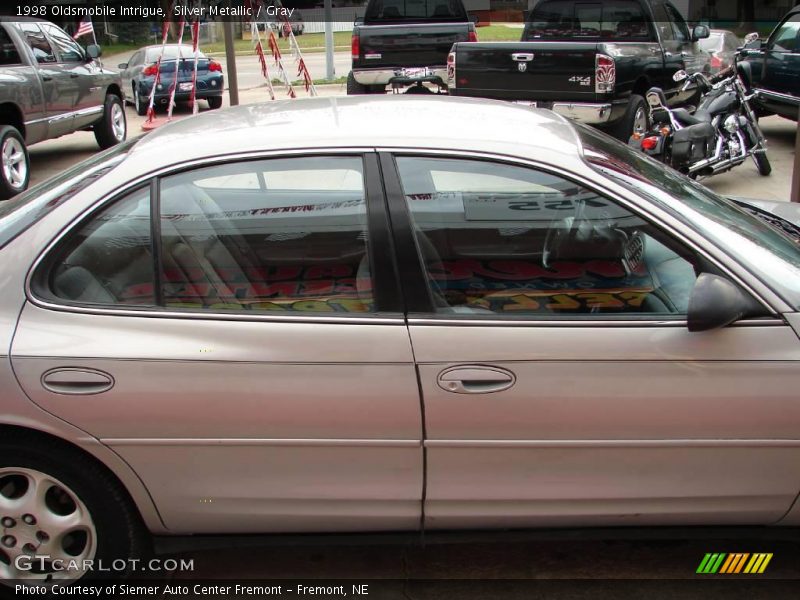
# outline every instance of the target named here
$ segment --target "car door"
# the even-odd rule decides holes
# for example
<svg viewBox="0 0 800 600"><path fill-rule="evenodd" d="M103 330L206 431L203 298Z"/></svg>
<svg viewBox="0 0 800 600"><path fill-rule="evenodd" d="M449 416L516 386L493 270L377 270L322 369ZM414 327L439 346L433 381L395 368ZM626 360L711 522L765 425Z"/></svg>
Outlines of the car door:
<svg viewBox="0 0 800 600"><path fill-rule="evenodd" d="M41 78L47 114L48 132L48 137L53 138L73 131L73 123L74 117L73 108L78 95L78 84L76 78L70 76L69 70L62 65L58 63L58 58L50 42L40 27L39 23L31 21L18 23L19 32L27 45L38 66L39 74Z"/></svg>
<svg viewBox="0 0 800 600"><path fill-rule="evenodd" d="M768 41L765 56L765 74L763 85L767 92L774 92L795 97L797 101L784 103L783 110L791 118L797 118L797 108L800 104L800 13L795 13L777 28ZM768 101L776 101L777 99L768 97Z"/></svg>
<svg viewBox="0 0 800 600"><path fill-rule="evenodd" d="M714 332L689 333L684 320L697 272L713 268L702 255L616 199L553 169L508 163L496 158L428 154L384 156L383 164L409 309L409 327L424 401L426 465L425 528L706 523L770 523L782 517L794 501L800 479L800 449L796 442L800 411L796 401L798 339L785 323L774 319L737 325Z"/></svg>
<svg viewBox="0 0 800 600"><path fill-rule="evenodd" d="M209 163L127 192L69 231L48 253L35 275L36 301L23 309L12 350L15 372L30 398L48 411L96 436L129 463L149 489L167 528L175 532L237 532L391 530L419 528L421 515L422 465L420 401L411 349L392 266L376 156L351 153Z"/></svg>
<svg viewBox="0 0 800 600"><path fill-rule="evenodd" d="M67 34L60 28L50 23L45 22L40 25L57 52L59 65L75 83L77 88L72 109L74 113L73 129L80 129L88 126L97 121L103 111L106 91L98 82L98 77L101 71L99 65L93 60L89 59L82 48Z"/></svg>
<svg viewBox="0 0 800 600"><path fill-rule="evenodd" d="M659 83L671 104L678 100L676 92L678 88L673 79L674 74L680 70L684 69L684 61L681 51L682 42L677 39L668 13L662 0L656 0L652 5L655 27L663 50L664 66Z"/></svg>

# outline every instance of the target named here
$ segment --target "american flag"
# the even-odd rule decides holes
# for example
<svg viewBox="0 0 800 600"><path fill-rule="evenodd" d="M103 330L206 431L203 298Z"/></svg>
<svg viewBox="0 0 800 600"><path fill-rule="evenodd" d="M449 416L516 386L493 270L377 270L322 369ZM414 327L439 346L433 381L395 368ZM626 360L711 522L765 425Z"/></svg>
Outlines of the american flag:
<svg viewBox="0 0 800 600"><path fill-rule="evenodd" d="M73 37L73 39L77 39L80 37L90 33L94 33L93 25L89 16L86 16L81 20L78 28L76 32Z"/></svg>

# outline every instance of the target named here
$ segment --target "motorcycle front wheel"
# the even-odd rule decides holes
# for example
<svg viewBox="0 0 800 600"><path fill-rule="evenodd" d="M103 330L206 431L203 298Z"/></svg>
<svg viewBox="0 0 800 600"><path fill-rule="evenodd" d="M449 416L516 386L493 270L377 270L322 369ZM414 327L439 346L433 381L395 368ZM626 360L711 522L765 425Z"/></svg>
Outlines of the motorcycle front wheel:
<svg viewBox="0 0 800 600"><path fill-rule="evenodd" d="M765 152L761 152L753 154L753 159L757 167L758 171L761 176L766 176L770 175L772 170L771 165L767 156Z"/></svg>

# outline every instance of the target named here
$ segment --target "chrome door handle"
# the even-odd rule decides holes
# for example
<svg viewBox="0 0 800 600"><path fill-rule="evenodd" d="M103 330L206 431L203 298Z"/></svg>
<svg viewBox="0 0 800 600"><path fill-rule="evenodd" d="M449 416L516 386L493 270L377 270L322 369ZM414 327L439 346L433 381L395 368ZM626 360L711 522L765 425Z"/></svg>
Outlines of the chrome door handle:
<svg viewBox="0 0 800 600"><path fill-rule="evenodd" d="M534 53L512 53L511 56L512 60L519 62L528 62L534 59Z"/></svg>
<svg viewBox="0 0 800 600"><path fill-rule="evenodd" d="M50 76L46 75L42 75L42 81L43 81L47 82L52 81L53 78Z"/></svg>
<svg viewBox="0 0 800 600"><path fill-rule="evenodd" d="M508 389L514 385L516 379L513 373L504 369L480 365L467 365L446 369L439 374L437 383L445 391L462 394L478 394L499 392Z"/></svg>
<svg viewBox="0 0 800 600"><path fill-rule="evenodd" d="M70 78L78 78L79 76L79 74L75 73L70 73Z"/></svg>
<svg viewBox="0 0 800 600"><path fill-rule="evenodd" d="M42 375L41 382L44 388L56 394L73 395L87 395L103 393L111 389L115 382L112 376L99 370L69 367L51 369Z"/></svg>

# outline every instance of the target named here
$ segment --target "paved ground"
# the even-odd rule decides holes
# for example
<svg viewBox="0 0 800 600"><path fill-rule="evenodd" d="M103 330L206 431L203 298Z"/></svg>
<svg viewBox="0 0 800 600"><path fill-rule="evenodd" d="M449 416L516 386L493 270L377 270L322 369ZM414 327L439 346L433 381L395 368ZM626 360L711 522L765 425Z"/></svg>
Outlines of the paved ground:
<svg viewBox="0 0 800 600"><path fill-rule="evenodd" d="M166 548L167 555L195 559L195 572L178 577L242 579L301 579L307 582L318 578L351 579L350 583L370 583L371 598L523 599L538 598L717 598L750 600L796 598L800 589L800 537L788 538L785 531L747 532L688 530L675 532L626 530L598 532L499 534L489 536L429 537L424 547L418 538L390 536L351 537L347 536L251 538L206 541L203 549L173 541ZM731 172L704 182L725 194L783 200L788 199L796 124L777 118L763 119L762 126L769 139L773 174L762 179L751 162ZM97 152L92 133L79 133L32 147L34 183ZM696 576L695 571L705 552L773 552L775 556L765 576ZM254 88L241 93L243 104L267 99L266 88ZM131 135L139 133L142 121L129 106L128 115ZM343 85L321 88L324 95L344 95ZM183 106L176 111L176 119L191 116ZM423 579L440 580L424 584Z"/></svg>

